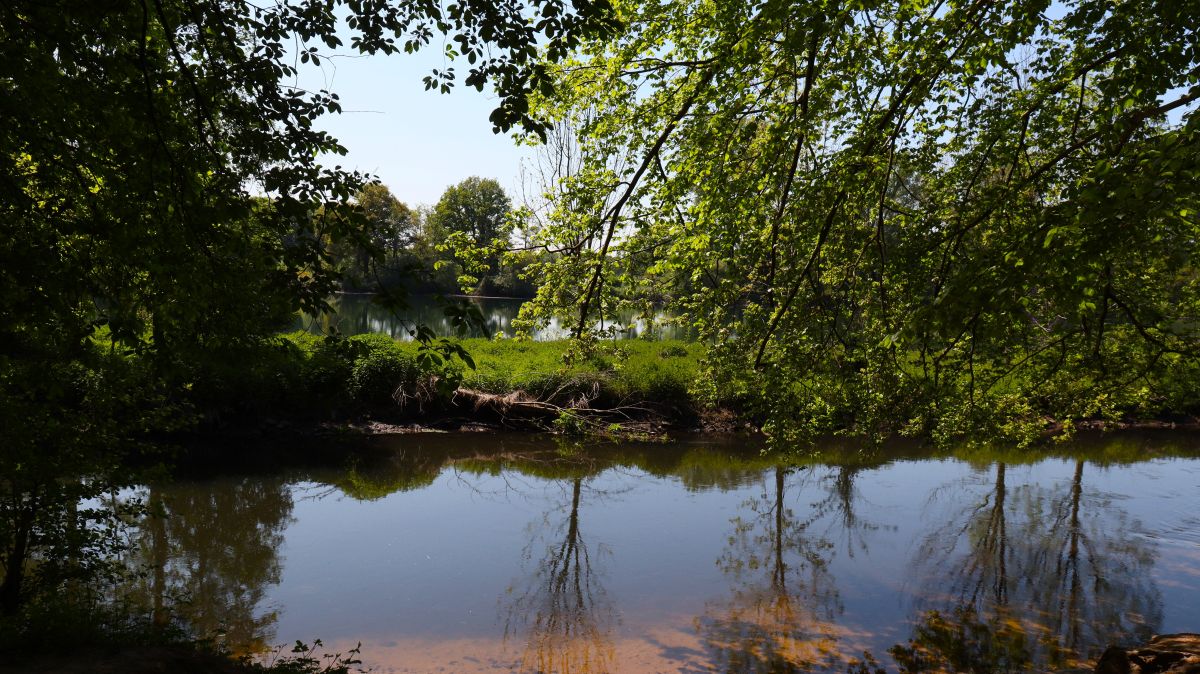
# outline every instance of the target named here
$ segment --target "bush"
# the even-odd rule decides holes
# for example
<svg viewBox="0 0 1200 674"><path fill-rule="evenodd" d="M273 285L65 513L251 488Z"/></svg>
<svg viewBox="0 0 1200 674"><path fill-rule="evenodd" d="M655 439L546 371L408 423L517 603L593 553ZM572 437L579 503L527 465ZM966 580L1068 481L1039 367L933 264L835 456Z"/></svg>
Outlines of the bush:
<svg viewBox="0 0 1200 674"><path fill-rule="evenodd" d="M619 370L616 387L620 394L640 400L687 407L691 400L689 392L697 376L699 362L704 352L703 345L678 342L660 344L652 342L630 341L625 347L629 353Z"/></svg>
<svg viewBox="0 0 1200 674"><path fill-rule="evenodd" d="M263 339L222 347L191 361L186 376L190 378L190 400L210 422L231 418L277 414L296 405L303 405L307 399L302 385L306 377L305 366L307 359L297 345L287 340Z"/></svg>
<svg viewBox="0 0 1200 674"><path fill-rule="evenodd" d="M418 363L418 344L396 341L386 334L360 334L347 339L329 338L300 331L262 342L209 368L197 393L197 405L215 415L286 417L338 416L395 407L394 394L400 389L414 394L426 372ZM641 341L601 342L579 354L569 341L539 342L511 340L468 339L460 341L477 367L462 370L462 386L485 393L502 394L520 390L536 397L564 402L587 396L597 406L649 402L684 408L694 406L690 392L706 347L694 343Z"/></svg>
<svg viewBox="0 0 1200 674"><path fill-rule="evenodd" d="M347 392L353 401L372 406L386 406L394 403L396 390L414 388L420 373L414 356L403 346L386 335L373 334L356 336L349 339L354 357L346 387Z"/></svg>
<svg viewBox="0 0 1200 674"><path fill-rule="evenodd" d="M347 383L353 370L354 355L347 341L317 337L303 332L304 336L296 342L301 349L301 356L303 360L302 377L299 387L309 402L321 402L326 407L342 405L348 398ZM297 333L288 336L289 340L297 337Z"/></svg>
<svg viewBox="0 0 1200 674"><path fill-rule="evenodd" d="M462 342L476 362L476 369L465 374L464 385L484 392L501 394L520 389L536 396L545 396L557 392L565 396L600 391L600 404L612 404L624 401L641 401L681 405L690 404L689 390L696 376L699 361L705 353L704 345L681 342L651 342L634 340L599 344L584 357L567 360L571 344L566 341L543 342L473 339Z"/></svg>

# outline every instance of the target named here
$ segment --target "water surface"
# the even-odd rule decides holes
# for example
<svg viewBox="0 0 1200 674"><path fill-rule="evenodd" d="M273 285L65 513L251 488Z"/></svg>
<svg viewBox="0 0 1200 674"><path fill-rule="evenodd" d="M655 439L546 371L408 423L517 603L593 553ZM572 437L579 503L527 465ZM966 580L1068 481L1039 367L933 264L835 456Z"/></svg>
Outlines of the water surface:
<svg viewBox="0 0 1200 674"><path fill-rule="evenodd" d="M410 332L416 324L424 324L441 336L455 335L454 328L444 313L446 301L470 302L480 309L487 331L473 327L465 337L515 336L513 323L526 299L500 298L462 298L439 301L427 296L414 296L408 299L410 305L406 310L394 311L377 303L371 295L346 294L333 297L329 302L334 310L332 314L314 317L303 314L297 315L294 328L326 335L334 330L346 335L382 333L403 341L412 339ZM596 323L595 329L615 328L614 336L618 339L652 338L657 339L695 339L694 330L672 323L666 313L660 313L649 320L628 310L617 317L617 323ZM555 340L568 338L570 331L560 320L553 319L546 325L532 333L534 340Z"/></svg>
<svg viewBox="0 0 1200 674"><path fill-rule="evenodd" d="M337 469L229 476L146 487L146 496L170 515L139 533L147 574L136 590L149 605L172 605L199 634L219 634L235 651L258 652L273 644L321 638L329 648L346 650L361 641L363 661L376 671L685 672L877 671L1052 671L1085 665L1110 643L1143 640L1155 633L1200 630L1200 443L1186 436L1121 435L1053 447L1051 459L1017 451L932 454L901 446L866 452L825 449L817 456L781 461L762 456L752 440L687 440L671 445L608 445L586 448L526 437L480 434L400 436L380 439L382 456Z"/></svg>

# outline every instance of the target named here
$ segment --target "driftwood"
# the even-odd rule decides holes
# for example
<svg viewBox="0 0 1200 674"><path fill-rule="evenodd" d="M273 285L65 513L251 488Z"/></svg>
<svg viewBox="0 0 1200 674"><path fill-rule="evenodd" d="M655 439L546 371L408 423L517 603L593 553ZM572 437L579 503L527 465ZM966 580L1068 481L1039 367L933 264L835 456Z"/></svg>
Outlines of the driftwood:
<svg viewBox="0 0 1200 674"><path fill-rule="evenodd" d="M605 397L598 381L570 379L553 390L536 394L523 390L495 393L459 386L447 400L436 376L426 376L407 386L397 387L392 396L399 408L409 413L430 414L441 419L465 417L474 422L496 425L504 428L566 434L614 437L629 439L660 439L673 422L688 415L669 406L628 399L615 401Z"/></svg>
<svg viewBox="0 0 1200 674"><path fill-rule="evenodd" d="M547 394L536 396L521 390L498 394L460 387L454 394L452 402L456 406L470 408L475 417L491 417L506 427L527 428L549 432L591 435L657 435L666 424L665 414L646 406L627 402L599 408L595 404L600 395L599 385L595 385L584 391L565 385Z"/></svg>

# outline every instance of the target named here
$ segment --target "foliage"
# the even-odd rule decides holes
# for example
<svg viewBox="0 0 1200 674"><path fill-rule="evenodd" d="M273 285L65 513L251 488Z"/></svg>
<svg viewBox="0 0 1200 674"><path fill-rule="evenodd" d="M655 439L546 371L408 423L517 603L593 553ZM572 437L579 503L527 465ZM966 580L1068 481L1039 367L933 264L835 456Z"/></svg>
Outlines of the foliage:
<svg viewBox="0 0 1200 674"><path fill-rule="evenodd" d="M118 602L106 602L82 586L75 586L74 591L51 596L41 596L25 605L18 616L0 618L0 653L4 654L7 662L17 663L46 654L60 654L69 649L84 650L151 647L180 642L183 638L182 631L171 627L153 625L149 617Z"/></svg>
<svg viewBox="0 0 1200 674"><path fill-rule="evenodd" d="M258 672L281 674L346 674L359 671L358 647L346 653L316 653L322 645L319 639L311 645L298 643L286 653L279 647L264 664L236 658L213 647L211 643L193 640L176 627L153 624L149 616L137 613L120 604L98 602L92 597L58 597L26 607L19 623L0 624L0 650L8 659L5 664L16 666L27 665L32 670L42 669L49 663L57 671L181 671L220 674L251 674Z"/></svg>
<svg viewBox="0 0 1200 674"><path fill-rule="evenodd" d="M428 342L401 342L380 334L357 335L349 338L323 337L300 331L265 340L240 355L236 365L193 387L189 401L209 426L256 423L264 419L342 419L362 414L407 416L444 408L460 386L484 394L506 395L518 391L540 399L563 401L585 396L602 406L645 403L672 414L694 415L702 406L691 390L706 348L696 343L638 341L598 346L586 357L580 357L571 342L433 338Z"/></svg>
<svg viewBox="0 0 1200 674"><path fill-rule="evenodd" d="M355 198L356 203L362 210L374 233L381 238L379 246L391 251L410 245L416 234L415 229L417 225L417 213L396 198L387 187L379 183L371 183L361 188Z"/></svg>
<svg viewBox="0 0 1200 674"><path fill-rule="evenodd" d="M396 198L387 187L379 183L367 183L355 195L355 204L363 219L365 237L351 240L345 239L328 243L329 252L342 276L341 284L343 288L354 289L373 287L383 269L392 266L399 266L401 271L411 272L405 254L414 244L420 234L418 214Z"/></svg>
<svg viewBox="0 0 1200 674"><path fill-rule="evenodd" d="M512 228L510 220L511 201L496 180L471 177L446 190L430 214L428 220L429 231L436 237L438 250L449 252L461 269L458 284L468 292L479 284L479 276L496 270L500 251L508 248L508 238ZM438 264L443 265L450 261L443 261Z"/></svg>
<svg viewBox="0 0 1200 674"><path fill-rule="evenodd" d="M119 529L123 522L115 492L131 479L97 479L115 470L120 456L141 453L146 446L126 440L130 434L173 427L187 410L165 395L162 384L149 365L98 341L89 341L80 348L77 362L51 363L34 372L32 364L8 359L12 367L0 372L0 427L5 428L5 449L0 454L0 569L5 573L0 588L0 614L14 614L23 602L74 583L105 576L109 568L106 560L120 544ZM139 509L137 503L125 503L126 514L134 517Z"/></svg>
<svg viewBox="0 0 1200 674"><path fill-rule="evenodd" d="M317 650L323 647L322 641L316 638L311 645L297 640L287 656L277 652L271 662L263 666L255 667L256 670L278 674L347 674L352 671L366 671L356 667L363 663L357 658L360 653L361 644L345 653L338 652L318 654Z"/></svg>
<svg viewBox="0 0 1200 674"><path fill-rule="evenodd" d="M366 251L378 248L364 220L374 212L348 203L368 177L319 164L319 157L346 151L313 120L342 109L335 93L306 92L287 84L300 64L318 63L341 44L337 23L345 21L353 50L368 54L416 51L442 34L471 65L464 82L476 88L494 84L499 104L491 119L497 129L542 129L525 100L534 91L550 91L545 66L535 61L537 45L561 56L584 36L606 32L614 26L608 2L539 1L542 19L531 24L525 4L467 0L457 4L295 0L262 5L224 0L151 0L141 3L16 0L0 6L0 215L5 231L0 244L0 418L7 436L0 460L0 561L5 571L0 608L9 613L36 592L53 591L54 583L33 588L22 581L33 560L51 553L65 560L92 556L88 544L58 545L68 531L91 531L75 525L71 507L133 479L116 468L134 439L188 422L182 404L214 377L232 381L235 359L261 347L261 338L297 309L320 311L339 280L340 270L327 245L349 242ZM428 87L447 91L456 76L448 69L431 72ZM102 327L110 354L100 354L92 340Z"/></svg>
<svg viewBox="0 0 1200 674"><path fill-rule="evenodd" d="M511 208L510 199L496 180L476 177L469 177L458 184L448 187L430 214L430 221L433 228L446 234L461 233L468 235L471 241L481 246L489 246L498 239L507 237L507 217Z"/></svg>
<svg viewBox="0 0 1200 674"><path fill-rule="evenodd" d="M273 416L278 418L339 416L355 410L395 406L394 394L397 390L412 389L424 371L417 364L417 345L400 343L384 335L358 335L348 338L324 338L300 331L265 340L245 356L251 366L230 370L231 378L220 382L211 381L197 388L198 406L209 413L229 415L238 420L248 417Z"/></svg>
<svg viewBox="0 0 1200 674"><path fill-rule="evenodd" d="M1061 420L1195 410L1196 381L1168 381L1177 369L1195 370L1199 350L1196 239L1200 225L1199 7L1161 0L920 3L880 0L854 4L688 0L666 3L631 0L616 5L625 29L614 39L586 41L577 59L552 69L559 96L539 99L536 109L557 121L547 151L568 147L572 168L549 190L546 223L534 243L562 254L543 265L535 320L571 312L577 335L592 329L594 320L653 297L670 297L712 344L706 376L754 405L767 429L781 440L835 430L865 435L922 434L948 440L972 431L1029 440L1052 417Z"/></svg>
<svg viewBox="0 0 1200 674"><path fill-rule="evenodd" d="M342 289L374 291L403 309L411 293L452 295L462 292L493 296L532 296L535 289L527 271L542 255L530 250L510 250L510 236L521 214L511 209L510 200L496 180L473 177L448 188L436 206L410 209L392 195L388 188L378 183L367 184L355 195L356 214L364 218L364 236L326 241L326 247L335 267L342 273Z"/></svg>
<svg viewBox="0 0 1200 674"><path fill-rule="evenodd" d="M477 368L464 374L463 386L491 393L505 393L520 390L539 396L576 394L598 389L600 397L610 403L618 401L645 402L691 409L693 405L689 391L697 373L697 366L705 351L704 345L674 341L658 342L631 340L598 348L586 358L573 357L571 342L545 342L469 339L461 342L473 358Z"/></svg>
<svg viewBox="0 0 1200 674"><path fill-rule="evenodd" d="M419 375L417 360L394 340L384 335L370 335L351 338L356 351L352 368L347 383L347 393L354 399L366 404L385 405L394 400L397 389L414 385Z"/></svg>

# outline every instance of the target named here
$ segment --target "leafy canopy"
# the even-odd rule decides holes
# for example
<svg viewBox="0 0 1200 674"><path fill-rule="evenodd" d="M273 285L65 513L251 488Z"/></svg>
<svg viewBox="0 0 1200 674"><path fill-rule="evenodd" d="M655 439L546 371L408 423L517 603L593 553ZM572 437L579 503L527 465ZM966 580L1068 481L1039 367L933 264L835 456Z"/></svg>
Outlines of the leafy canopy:
<svg viewBox="0 0 1200 674"><path fill-rule="evenodd" d="M511 201L496 179L470 177L446 189L430 215L432 225L447 233L458 232L468 234L476 244L483 246L491 245L499 238L508 236L507 218L511 209Z"/></svg>
<svg viewBox="0 0 1200 674"><path fill-rule="evenodd" d="M954 433L979 428L1025 436L1043 420L1188 409L1196 402L1199 297L1197 283L1200 165L1200 5L1160 0L1028 0L731 2L624 0L615 5L624 28L615 39L587 41L574 61L551 68L561 97L539 99L535 110L552 118L579 161L551 198L553 225L542 232L542 244L565 255L546 272L539 316L570 311L582 333L597 315L654 295L669 297L716 345L712 358L714 397L747 399L773 432Z"/></svg>
<svg viewBox="0 0 1200 674"><path fill-rule="evenodd" d="M507 248L512 227L511 218L511 201L497 180L473 176L447 188L429 215L429 228L440 240L438 248L449 252L462 263L468 273L459 275L459 284L470 290L479 283L478 275L496 269L499 251Z"/></svg>

